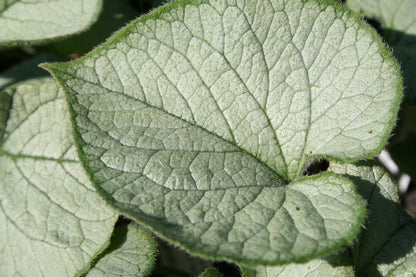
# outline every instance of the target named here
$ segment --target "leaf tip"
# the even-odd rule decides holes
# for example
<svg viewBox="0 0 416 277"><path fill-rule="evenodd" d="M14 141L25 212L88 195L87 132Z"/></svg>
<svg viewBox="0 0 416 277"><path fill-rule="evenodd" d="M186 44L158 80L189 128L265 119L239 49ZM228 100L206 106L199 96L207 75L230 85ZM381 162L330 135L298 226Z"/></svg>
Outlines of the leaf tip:
<svg viewBox="0 0 416 277"><path fill-rule="evenodd" d="M53 75L53 72L55 68L55 65L58 63L54 63L44 62L45 63L41 63L37 66L47 71Z"/></svg>
<svg viewBox="0 0 416 277"><path fill-rule="evenodd" d="M61 82L63 71L63 66L62 68L63 63L61 62L43 62L45 63L41 63L37 66L45 70L50 73L59 84L63 87L63 83Z"/></svg>

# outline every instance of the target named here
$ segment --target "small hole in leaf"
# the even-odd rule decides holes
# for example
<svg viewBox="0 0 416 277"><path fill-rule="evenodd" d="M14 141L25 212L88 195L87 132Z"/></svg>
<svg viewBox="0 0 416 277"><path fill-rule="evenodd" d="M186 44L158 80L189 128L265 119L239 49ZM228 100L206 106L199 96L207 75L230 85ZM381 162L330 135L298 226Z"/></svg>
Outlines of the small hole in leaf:
<svg viewBox="0 0 416 277"><path fill-rule="evenodd" d="M299 211L301 209L298 207L296 207L296 210Z"/></svg>
<svg viewBox="0 0 416 277"><path fill-rule="evenodd" d="M303 176L307 176L319 174L319 173L327 170L329 166L329 164L328 160L324 159L320 159L314 161L310 164L308 166L304 172L303 171Z"/></svg>
<svg viewBox="0 0 416 277"><path fill-rule="evenodd" d="M373 134L371 133L374 131L370 130L368 132L369 134Z"/></svg>

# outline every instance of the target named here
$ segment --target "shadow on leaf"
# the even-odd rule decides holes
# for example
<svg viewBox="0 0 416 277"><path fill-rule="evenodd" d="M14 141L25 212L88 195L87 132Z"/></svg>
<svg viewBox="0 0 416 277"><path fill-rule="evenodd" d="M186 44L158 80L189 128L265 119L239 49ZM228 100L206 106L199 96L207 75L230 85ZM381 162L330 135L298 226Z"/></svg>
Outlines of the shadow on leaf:
<svg viewBox="0 0 416 277"><path fill-rule="evenodd" d="M379 175L374 172L375 183L360 177L347 174L345 175L356 184L357 190L360 194L368 203L368 217L363 228L357 237L358 241L353 245L352 250L354 262L354 266L358 276L381 276L379 271L389 267L395 268L397 261L413 251L413 246L416 245L416 226L412 219L407 215L399 203L396 186L390 179L386 173ZM372 172L368 168L372 168L370 162L361 162L357 167L367 168L367 172ZM415 235L410 236L406 235L409 231Z"/></svg>

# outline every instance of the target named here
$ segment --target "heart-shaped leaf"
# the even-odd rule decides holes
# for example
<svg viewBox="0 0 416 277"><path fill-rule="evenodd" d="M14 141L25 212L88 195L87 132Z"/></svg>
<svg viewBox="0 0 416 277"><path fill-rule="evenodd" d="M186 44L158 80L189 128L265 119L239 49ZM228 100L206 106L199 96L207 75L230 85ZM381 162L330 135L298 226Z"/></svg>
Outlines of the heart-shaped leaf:
<svg viewBox="0 0 416 277"><path fill-rule="evenodd" d="M56 0L52 1L48 0L33 0L29 1L19 0L0 0L0 24L1 28L0 37L0 48L5 47L9 47L21 44L40 44L44 43L86 30L90 25L96 21L101 10L102 0Z"/></svg>
<svg viewBox="0 0 416 277"><path fill-rule="evenodd" d="M182 0L171 3L135 21L85 57L69 63L43 65L56 77L67 92L81 157L97 188L112 206L149 227L161 236L197 254L212 258L232 260L245 264L280 264L295 261L305 261L343 247L353 240L365 214L364 205L350 180L329 173L308 177L301 177L309 161L323 156L344 161L349 161L374 156L384 145L394 123L401 96L401 78L397 63L375 32L345 7L332 1L266 0L252 1Z"/></svg>
<svg viewBox="0 0 416 277"><path fill-rule="evenodd" d="M51 77L19 84L0 93L0 234L0 271L2 276L73 276L87 269L92 259L105 248L109 241L113 226L117 218L116 214L96 193L78 159L72 138L69 116L63 93Z"/></svg>

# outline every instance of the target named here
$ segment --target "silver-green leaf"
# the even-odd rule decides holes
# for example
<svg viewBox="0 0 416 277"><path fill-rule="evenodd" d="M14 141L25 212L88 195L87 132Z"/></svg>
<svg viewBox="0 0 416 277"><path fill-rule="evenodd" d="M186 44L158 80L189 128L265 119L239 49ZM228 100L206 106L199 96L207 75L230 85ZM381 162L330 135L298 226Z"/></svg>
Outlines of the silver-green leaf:
<svg viewBox="0 0 416 277"><path fill-rule="evenodd" d="M102 0L90 0L86 1L82 0L33 0L29 1L19 0L0 0L0 24L1 28L0 35L0 48L26 44L40 44L44 43L84 31L93 23L96 21L101 10Z"/></svg>
<svg viewBox="0 0 416 277"><path fill-rule="evenodd" d="M372 157L382 149L393 126L401 97L401 77L397 63L375 32L345 7L332 1L271 0L245 1L221 0L180 0L171 3L135 21L84 57L69 63L43 65L56 77L67 92L82 161L98 189L111 205L149 227L156 233L194 253L212 258L232 260L245 264L280 264L297 261L303 262L341 248L353 240L365 214L364 204L349 180L329 173L303 178L302 173L311 160L324 156L343 161Z"/></svg>
<svg viewBox="0 0 416 277"><path fill-rule="evenodd" d="M124 225L117 227L114 232L111 244L104 254L89 271L86 277L144 277L148 276L154 264L156 252L156 242L150 233L146 230L133 224L129 224L128 226Z"/></svg>
<svg viewBox="0 0 416 277"><path fill-rule="evenodd" d="M78 159L72 137L68 111L63 92L52 78L18 84L0 93L0 131L2 135L0 140L0 271L2 276L73 276L86 270L93 258L107 246L117 217L115 213L96 193Z"/></svg>

